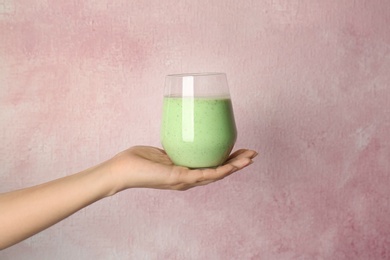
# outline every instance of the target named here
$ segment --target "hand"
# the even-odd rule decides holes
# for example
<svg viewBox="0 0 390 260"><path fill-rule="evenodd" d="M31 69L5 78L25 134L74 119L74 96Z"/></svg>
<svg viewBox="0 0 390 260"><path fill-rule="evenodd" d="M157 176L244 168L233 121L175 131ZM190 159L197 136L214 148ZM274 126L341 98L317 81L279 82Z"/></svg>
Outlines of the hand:
<svg viewBox="0 0 390 260"><path fill-rule="evenodd" d="M140 187L162 189L185 190L196 186L205 185L221 179L249 165L257 154L254 150L239 150L230 156L225 164L214 169L197 169L191 170L185 167L175 166L164 151L155 147L137 146L120 153L109 160L101 164L71 175L32 187L0 194L0 241L0 250L18 242L48 227L69 216L75 212L103 198L114 194L124 189ZM25 217L28 211L28 218Z"/></svg>
<svg viewBox="0 0 390 260"><path fill-rule="evenodd" d="M216 168L198 169L190 169L186 167L178 166L174 165L164 150L158 148L145 146L135 146L120 153L109 161L111 172L115 185L114 193L129 188L137 187L163 189L182 190L186 190L190 188L211 183L222 179L236 171L240 170L254 162L252 160L257 154L255 151L244 149L239 150L233 153L222 166Z"/></svg>

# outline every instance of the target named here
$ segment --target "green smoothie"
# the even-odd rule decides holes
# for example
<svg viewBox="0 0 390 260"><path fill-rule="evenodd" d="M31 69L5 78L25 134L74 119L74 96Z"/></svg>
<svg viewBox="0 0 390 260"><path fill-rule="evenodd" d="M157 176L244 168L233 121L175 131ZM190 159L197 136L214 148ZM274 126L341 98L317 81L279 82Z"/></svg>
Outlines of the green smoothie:
<svg viewBox="0 0 390 260"><path fill-rule="evenodd" d="M173 97L165 97L164 100L161 136L162 145L169 156L175 164L192 168L214 167L223 163L229 155L235 143L237 134L231 102L230 98L200 98L185 97L181 98Z"/></svg>

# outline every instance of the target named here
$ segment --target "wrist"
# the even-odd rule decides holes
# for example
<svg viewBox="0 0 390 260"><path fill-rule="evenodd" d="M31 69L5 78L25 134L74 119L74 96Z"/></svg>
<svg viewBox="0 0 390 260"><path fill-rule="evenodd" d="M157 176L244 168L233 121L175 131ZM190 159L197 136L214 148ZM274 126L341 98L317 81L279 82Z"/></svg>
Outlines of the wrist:
<svg viewBox="0 0 390 260"><path fill-rule="evenodd" d="M121 191L129 188L128 183L128 176L126 176L125 162L122 154L120 153L112 158L104 162L99 166L99 170L104 177L106 186L106 197L112 196Z"/></svg>
<svg viewBox="0 0 390 260"><path fill-rule="evenodd" d="M97 193L98 199L100 199L111 196L117 193L118 191L117 185L114 176L110 161L107 161L100 164L85 170L85 174L90 177L87 178L93 183L93 185Z"/></svg>

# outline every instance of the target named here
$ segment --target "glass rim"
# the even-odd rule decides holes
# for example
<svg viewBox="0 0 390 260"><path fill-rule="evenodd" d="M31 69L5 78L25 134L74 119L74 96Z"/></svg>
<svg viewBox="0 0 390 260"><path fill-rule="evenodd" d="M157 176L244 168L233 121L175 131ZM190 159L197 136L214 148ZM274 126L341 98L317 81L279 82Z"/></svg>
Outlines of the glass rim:
<svg viewBox="0 0 390 260"><path fill-rule="evenodd" d="M212 76L226 76L226 73L220 72L202 72L198 73L188 73L170 74L166 75L166 77L180 77L178 78L191 76L195 77Z"/></svg>

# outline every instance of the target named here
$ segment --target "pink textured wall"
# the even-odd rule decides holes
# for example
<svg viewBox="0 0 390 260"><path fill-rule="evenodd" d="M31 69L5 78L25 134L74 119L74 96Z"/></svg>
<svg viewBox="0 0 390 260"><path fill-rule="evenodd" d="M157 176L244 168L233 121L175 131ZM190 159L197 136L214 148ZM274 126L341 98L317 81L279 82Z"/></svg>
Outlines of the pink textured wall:
<svg viewBox="0 0 390 260"><path fill-rule="evenodd" d="M0 259L296 259L390 259L390 2L385 0L359 1L266 0L262 1L205 0L193 1L121 1L0 0L0 192L36 184L76 172L99 162L132 145L145 144L159 146L159 133L164 75L171 73L211 71L224 71L228 75L239 134L237 146L257 149L260 153L255 164L241 172L216 184L182 193L152 190L131 190L92 205L53 227L15 246L0 252Z"/></svg>

